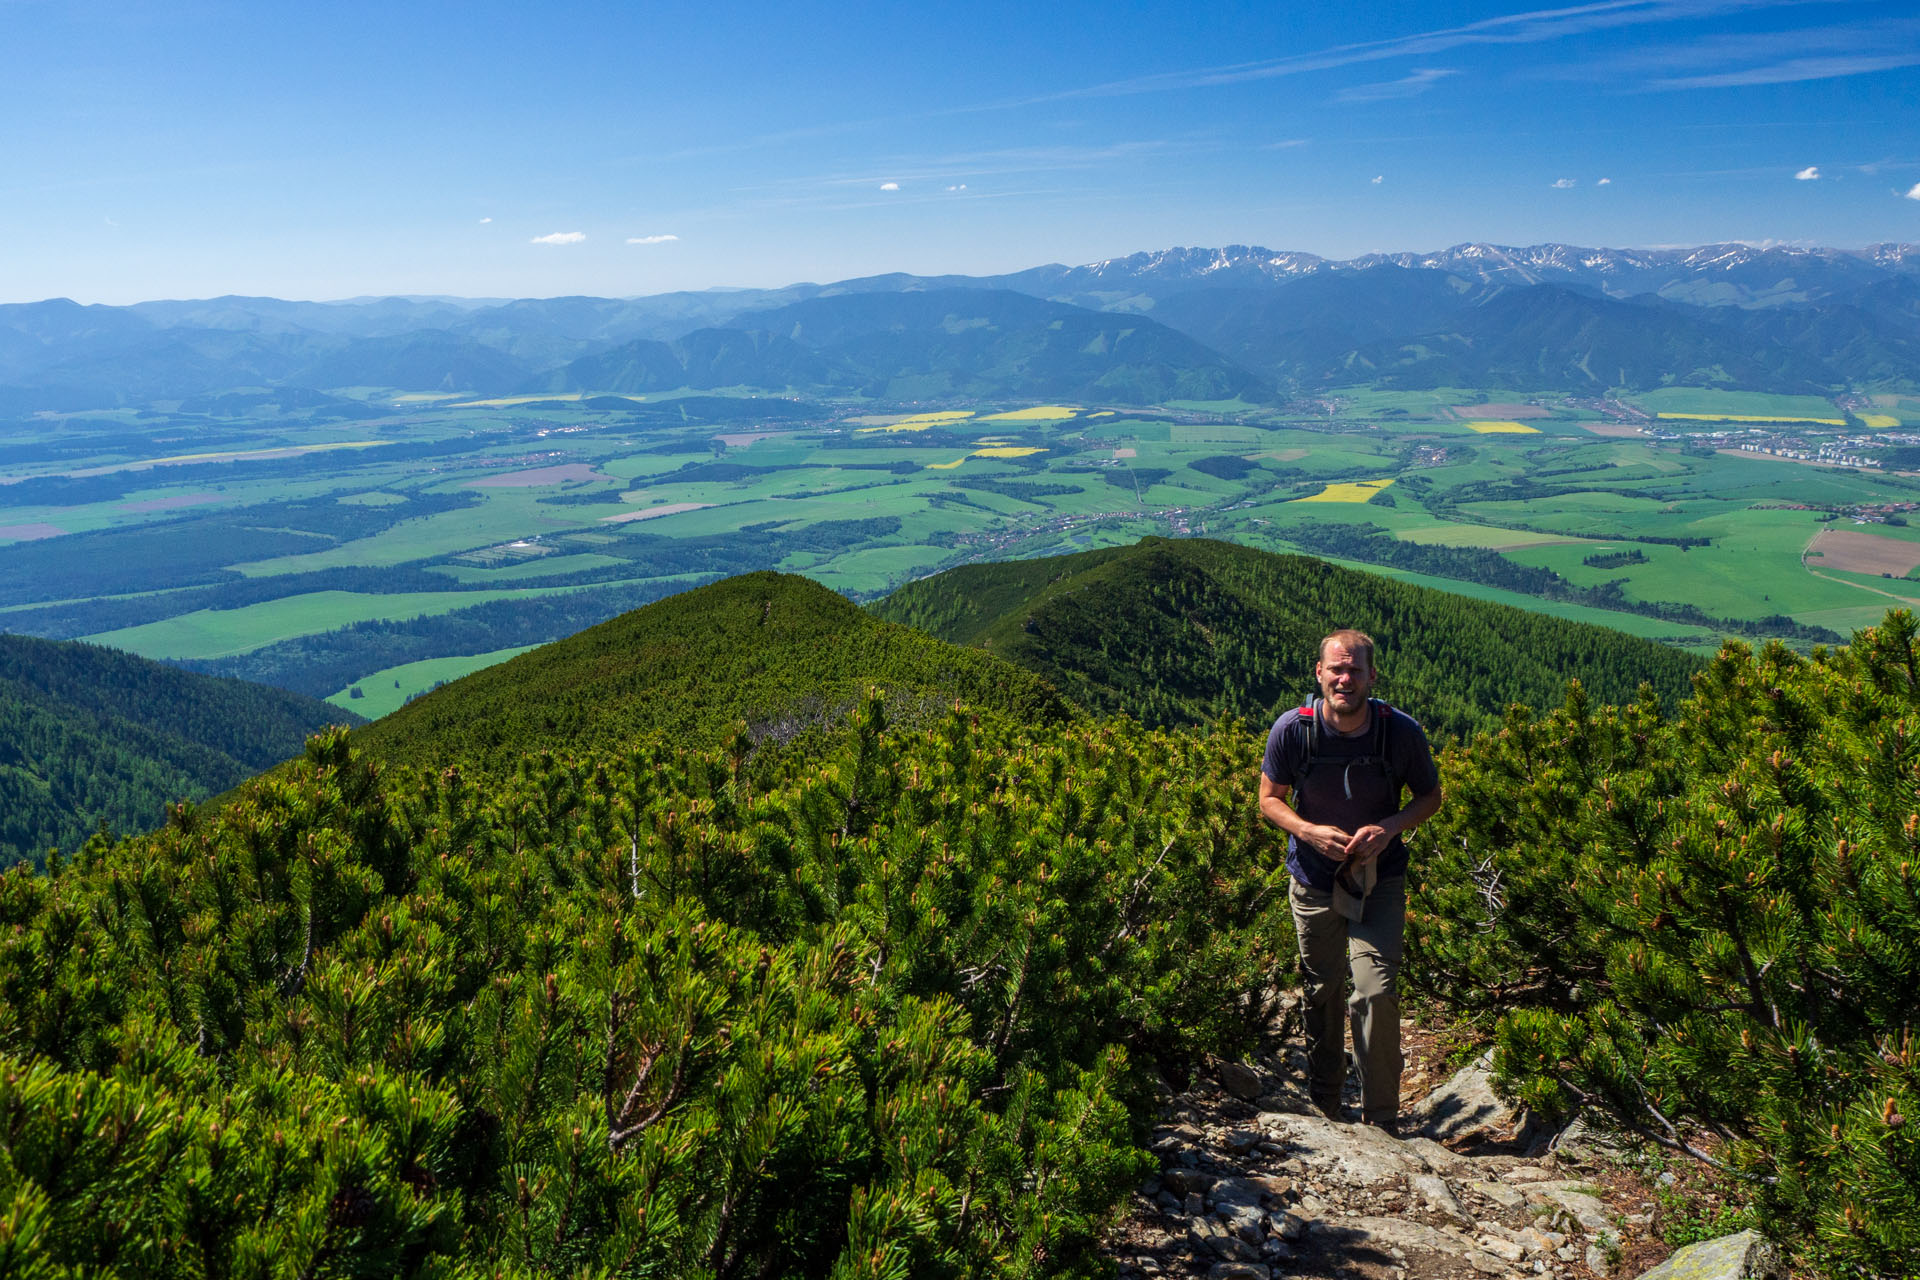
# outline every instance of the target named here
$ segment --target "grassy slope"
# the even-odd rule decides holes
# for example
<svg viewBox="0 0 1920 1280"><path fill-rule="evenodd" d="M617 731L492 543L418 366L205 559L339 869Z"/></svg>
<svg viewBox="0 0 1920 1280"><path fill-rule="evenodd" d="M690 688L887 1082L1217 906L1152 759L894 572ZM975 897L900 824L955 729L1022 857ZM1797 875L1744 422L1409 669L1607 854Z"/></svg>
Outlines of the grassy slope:
<svg viewBox="0 0 1920 1280"><path fill-rule="evenodd" d="M1073 708L1041 680L1017 666L875 619L844 598L803 577L763 572L735 577L666 599L451 683L356 732L361 745L386 759L421 762L458 758L501 766L524 751L618 748L639 733L663 732L688 743L718 743L741 718L761 734L785 735L830 722L871 687L883 688L896 719L959 701L1028 721L1060 721L1073 717Z"/></svg>
<svg viewBox="0 0 1920 1280"><path fill-rule="evenodd" d="M1152 724L1192 723L1230 714L1262 721L1310 690L1313 649L1320 635L1343 625L1368 630L1379 642L1384 696L1404 704L1432 730L1453 734L1487 724L1510 703L1557 704L1568 679L1578 677L1598 701L1630 700L1644 680L1670 701L1684 694L1699 660L1681 651L1615 632L1355 572L1305 557L1278 555L1214 541L1147 539L1135 546L1040 560L965 567L911 584L873 607L879 616L924 628L946 640L987 649L1037 672L1082 705L1101 713L1124 710Z"/></svg>
<svg viewBox="0 0 1920 1280"><path fill-rule="evenodd" d="M51 846L73 847L101 821L124 831L157 823L166 803L184 797L201 799L298 753L306 736L328 724L350 722L359 717L301 695L239 681L199 675L94 645L0 634L0 864L41 855Z"/></svg>

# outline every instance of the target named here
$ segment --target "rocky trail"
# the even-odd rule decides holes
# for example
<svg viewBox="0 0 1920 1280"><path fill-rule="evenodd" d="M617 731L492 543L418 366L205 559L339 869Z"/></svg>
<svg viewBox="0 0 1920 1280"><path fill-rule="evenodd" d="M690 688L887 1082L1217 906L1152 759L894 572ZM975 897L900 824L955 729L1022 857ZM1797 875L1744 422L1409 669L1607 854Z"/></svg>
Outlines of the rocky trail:
<svg viewBox="0 0 1920 1280"><path fill-rule="evenodd" d="M1772 1250L1749 1232L1670 1253L1657 1232L1659 1207L1650 1185L1622 1172L1606 1140L1577 1124L1556 1135L1531 1122L1491 1093L1484 1058L1426 1092L1427 1071L1418 1067L1420 1039L1410 1025L1408 1094L1397 1136L1367 1125L1328 1120L1312 1105L1304 1086L1304 1054L1297 1042L1283 1041L1257 1064L1221 1063L1166 1102L1151 1144L1162 1170L1139 1188L1132 1209L1107 1244L1120 1280L1205 1276L1212 1280L1475 1280L1484 1277L1629 1280L1732 1280L1785 1274ZM1351 1082L1346 1116L1360 1115Z"/></svg>

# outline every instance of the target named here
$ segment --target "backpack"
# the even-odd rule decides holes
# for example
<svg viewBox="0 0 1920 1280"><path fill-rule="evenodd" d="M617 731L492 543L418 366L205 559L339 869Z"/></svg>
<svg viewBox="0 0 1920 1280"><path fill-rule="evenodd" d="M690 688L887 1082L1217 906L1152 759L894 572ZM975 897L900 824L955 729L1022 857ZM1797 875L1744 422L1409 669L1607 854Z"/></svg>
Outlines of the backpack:
<svg viewBox="0 0 1920 1280"><path fill-rule="evenodd" d="M1361 754L1327 754L1323 752L1320 720L1321 698L1317 694L1302 702L1299 721L1307 727L1307 755L1296 772L1296 788L1303 797L1306 781L1316 767L1323 765L1343 766L1342 781L1347 798L1352 799L1350 773L1355 764L1377 769L1393 784L1394 794L1398 794L1400 781L1388 752L1389 726L1393 718L1391 706L1380 699L1368 699L1372 713L1369 749Z"/></svg>

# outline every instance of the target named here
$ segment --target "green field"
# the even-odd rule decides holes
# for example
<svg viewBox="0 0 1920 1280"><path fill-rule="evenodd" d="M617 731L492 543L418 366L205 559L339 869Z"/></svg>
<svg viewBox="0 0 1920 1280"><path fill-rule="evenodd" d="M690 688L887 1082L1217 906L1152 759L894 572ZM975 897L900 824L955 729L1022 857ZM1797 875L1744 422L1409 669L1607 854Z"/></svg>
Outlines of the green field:
<svg viewBox="0 0 1920 1280"><path fill-rule="evenodd" d="M516 646L487 653L417 661L370 673L354 684L329 696L327 701L370 719L379 718L400 707L413 697L446 683L526 652L531 646Z"/></svg>
<svg viewBox="0 0 1920 1280"><path fill-rule="evenodd" d="M12 628L207 663L253 662L231 670L340 699L359 684L364 713L441 679L451 652L512 652L673 589L763 567L796 570L861 599L954 564L1119 545L1148 534L1201 535L1351 558L1364 546L1374 569L1702 646L1722 623L1751 628L1775 616L1844 636L1908 589L1866 573L1809 572L1799 554L1823 527L1920 540L1920 526L1853 524L1857 508L1920 501L1920 484L1892 472L1830 467L1633 436L1638 419L1616 404L1494 389L1444 388L1420 392L1360 390L1282 406L1082 407L1070 417L986 420L1005 405L967 405L904 430L870 430L940 405L826 404L810 417L759 423L747 398L721 423L657 419L550 399L479 403L411 398L366 421L209 420L192 425L126 413L90 415L91 428L38 420L8 438L17 485L0 487L0 528L49 523L73 536L11 543L0 561L0 616ZM1823 399L1675 388L1633 398L1640 411L1839 418L1844 411ZM1519 405L1538 433L1475 435L1455 411L1507 419ZM1367 501L1297 502L1325 491L1365 498L1363 482L1393 481ZM1920 400L1885 395L1871 411L1920 416ZM1716 622L1678 622L1679 605Z"/></svg>
<svg viewBox="0 0 1920 1280"><path fill-rule="evenodd" d="M1833 402L1820 397L1679 387L1673 387L1632 395L1630 400L1649 412L1744 416L1777 415L1786 418L1831 418L1841 416Z"/></svg>

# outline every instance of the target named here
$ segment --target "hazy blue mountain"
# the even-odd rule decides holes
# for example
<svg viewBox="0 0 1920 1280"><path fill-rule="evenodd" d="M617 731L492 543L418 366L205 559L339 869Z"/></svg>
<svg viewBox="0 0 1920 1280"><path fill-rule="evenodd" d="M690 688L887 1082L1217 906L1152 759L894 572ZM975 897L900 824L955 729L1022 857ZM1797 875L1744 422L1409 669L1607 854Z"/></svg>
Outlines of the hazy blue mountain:
<svg viewBox="0 0 1920 1280"><path fill-rule="evenodd" d="M1501 290L1500 286L1471 281L1445 272L1387 266L1363 272L1328 272L1302 276L1270 286L1199 289L1171 295L1153 307L1153 318L1185 333L1247 367L1279 379L1307 377L1333 359L1364 344L1443 328Z"/></svg>
<svg viewBox="0 0 1920 1280"><path fill-rule="evenodd" d="M1581 372L1569 385L1651 385L1647 361L1671 357L1657 378L1769 389L1915 385L1912 351L1920 336L1920 248L1899 244L1853 249L1720 245L1668 250L1620 250L1551 244L1517 247L1471 243L1426 253L1379 254L1343 261L1252 246L1166 249L1076 266L1050 264L992 277L885 275L775 289L680 292L640 298L477 299L394 297L314 302L235 296L108 307L57 300L0 306L0 414L109 407L290 386L326 390L352 386L490 392L521 386L641 391L691 385L854 390L916 398L942 394L1070 395L1129 401L1230 394L1250 376L1307 386L1343 383L1382 367L1401 379L1498 377L1528 369L1528 387L1564 368ZM1664 312L1638 304L1647 331L1633 338L1624 314L1562 302L1507 303L1503 295L1543 286L1604 300L1660 299ZM1415 359L1407 352L1436 336L1440 346ZM728 331L764 331L770 339L726 338ZM1123 319L1147 314L1166 329ZM1502 333L1501 323L1546 325Z"/></svg>
<svg viewBox="0 0 1920 1280"><path fill-rule="evenodd" d="M384 337L359 339L300 368L296 377L301 384L320 387L375 386L414 391L464 391L490 395L506 393L524 383L530 371L526 364L493 347L440 330L425 330Z"/></svg>
<svg viewBox="0 0 1920 1280"><path fill-rule="evenodd" d="M1317 381L1332 385L1367 382L1404 389L1444 386L1502 386L1518 390L1652 388L1668 385L1720 385L1778 392L1819 394L1842 379L1816 355L1779 343L1757 344L1739 329L1715 322L1698 310L1652 300L1625 302L1578 292L1552 284L1507 291L1467 313L1446 330L1362 346L1323 370Z"/></svg>
<svg viewBox="0 0 1920 1280"><path fill-rule="evenodd" d="M825 297L736 318L733 325L783 335L830 358L862 378L870 395L1004 395L1104 399L1125 403L1150 403L1173 399L1265 398L1271 391L1259 378L1184 334L1143 317L1091 311L1004 290L951 290L899 293L867 293Z"/></svg>
<svg viewBox="0 0 1920 1280"><path fill-rule="evenodd" d="M1090 398L1140 404L1174 398L1217 399L1268 393L1258 378L1186 336L1145 318L1094 312L1006 291L941 290L906 292L848 292L738 316L728 328L698 330L672 343L637 341L572 363L527 384L534 390L644 392L683 386L860 391L880 397L959 395Z"/></svg>

